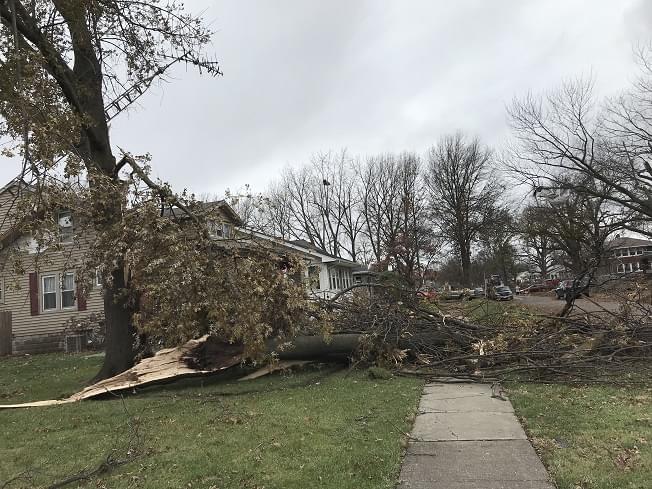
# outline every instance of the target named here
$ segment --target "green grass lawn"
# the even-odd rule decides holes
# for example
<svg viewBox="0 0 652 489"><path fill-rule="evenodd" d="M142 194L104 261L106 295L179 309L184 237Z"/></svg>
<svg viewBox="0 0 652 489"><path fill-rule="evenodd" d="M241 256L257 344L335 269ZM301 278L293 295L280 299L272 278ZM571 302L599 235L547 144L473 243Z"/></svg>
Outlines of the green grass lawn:
<svg viewBox="0 0 652 489"><path fill-rule="evenodd" d="M530 437L560 489L652 489L652 387L578 386L527 384L512 384L510 388L510 398Z"/></svg>
<svg viewBox="0 0 652 489"><path fill-rule="evenodd" d="M109 473L98 476L81 487L134 488L184 487L221 489L234 488L266 489L279 488L393 488L397 479L404 435L410 428L422 387L421 381L408 378L370 379L366 372L341 370L328 367L244 382L195 379L140 390L137 394L55 407L0 411L0 488L9 479L22 475L3 489L47 486L85 469L95 467L110 454L121 459L128 450L142 455ZM0 359L0 402L9 403L60 397L76 390L97 371L102 358L64 355L40 355L31 357ZM139 434L136 444L128 445L136 426Z"/></svg>

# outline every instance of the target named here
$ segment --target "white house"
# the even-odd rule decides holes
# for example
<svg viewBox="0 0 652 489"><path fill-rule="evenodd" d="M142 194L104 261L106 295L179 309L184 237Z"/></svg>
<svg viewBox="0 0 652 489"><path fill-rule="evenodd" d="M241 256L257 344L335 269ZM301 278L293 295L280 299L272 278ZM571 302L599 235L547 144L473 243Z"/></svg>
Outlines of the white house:
<svg viewBox="0 0 652 489"><path fill-rule="evenodd" d="M329 299L339 292L353 285L354 281L353 272L362 269L361 264L335 256L304 240L298 240L288 241L253 231L240 230L243 234L251 236L255 239L260 239L284 251L294 253L305 259L307 265L305 275L311 295L316 298Z"/></svg>

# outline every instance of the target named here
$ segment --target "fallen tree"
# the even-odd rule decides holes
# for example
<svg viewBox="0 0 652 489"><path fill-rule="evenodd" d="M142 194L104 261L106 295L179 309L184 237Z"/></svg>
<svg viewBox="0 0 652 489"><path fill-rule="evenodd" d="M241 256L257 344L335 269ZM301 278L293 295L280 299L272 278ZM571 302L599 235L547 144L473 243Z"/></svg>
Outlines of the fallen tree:
<svg viewBox="0 0 652 489"><path fill-rule="evenodd" d="M485 316L481 323L471 322L466 314L474 313L473 308L449 308L447 313L401 289L389 288L382 293L369 297L354 295L338 297L339 301L324 304L332 314L334 332L328 335L310 334L308 328L291 340L270 339L265 343L266 357L272 365L250 376L255 378L275 370L274 362L285 362L280 367L313 362L341 362L389 367L411 375L460 377L480 381L491 379L503 380L511 375L527 373L530 379L593 382L623 381L622 372L634 362L648 364L652 354L652 307L633 297L628 298L618 311L601 310L590 312L575 309L575 313L562 316L546 316L522 309ZM188 377L214 375L241 364L249 359L243 345L223 341L214 336L205 335L175 348L164 349L122 373L89 386L67 398L1 406L6 409L66 404ZM567 313L574 311L565 304L563 311ZM480 301L476 307L485 307Z"/></svg>
<svg viewBox="0 0 652 489"><path fill-rule="evenodd" d="M206 335L198 339L193 339L178 347L161 350L151 357L144 359L133 367L115 376L93 384L64 399L38 401L7 405L0 405L0 409L5 409L49 406L72 403L152 385L178 380L183 378L217 374L230 368L241 364L245 358L243 346L221 342L214 337ZM362 334L338 334L330 337L316 336L299 336L290 343L274 341L268 343L269 357L283 361L298 361L347 362L360 347L364 337ZM409 347L413 340L405 341L404 346ZM261 375L247 376L255 379Z"/></svg>

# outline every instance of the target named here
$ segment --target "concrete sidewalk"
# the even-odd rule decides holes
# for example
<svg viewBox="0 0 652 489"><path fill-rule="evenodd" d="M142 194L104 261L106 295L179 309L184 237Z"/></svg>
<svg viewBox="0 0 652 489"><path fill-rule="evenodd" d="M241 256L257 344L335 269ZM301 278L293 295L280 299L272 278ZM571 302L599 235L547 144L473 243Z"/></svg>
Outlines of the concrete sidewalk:
<svg viewBox="0 0 652 489"><path fill-rule="evenodd" d="M433 383L425 386L408 449L402 467L398 489L554 489L547 472L527 438L515 415L511 402L491 397L491 387L486 384L441 384Z"/></svg>

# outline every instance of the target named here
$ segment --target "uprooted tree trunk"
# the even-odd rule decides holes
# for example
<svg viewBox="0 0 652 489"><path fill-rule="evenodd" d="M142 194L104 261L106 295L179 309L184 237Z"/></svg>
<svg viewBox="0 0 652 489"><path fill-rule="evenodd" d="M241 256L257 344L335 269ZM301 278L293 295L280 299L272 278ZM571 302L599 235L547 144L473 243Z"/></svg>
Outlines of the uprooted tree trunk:
<svg viewBox="0 0 652 489"><path fill-rule="evenodd" d="M46 406L70 403L145 386L173 381L181 378L215 374L240 364L244 359L242 346L221 342L210 336L203 336L202 338L191 340L179 347L164 349L152 357L144 359L133 367L113 377L102 380L64 399L39 401L8 405L0 405L0 409ZM360 347L363 335L350 333L334 335L327 338L320 336L301 336L294 339L289 345L275 341L268 342L268 352L280 360L305 360L327 362L347 362ZM434 335L429 334L407 338L401 345L407 348L413 347L419 341L433 341ZM446 340L443 336L436 341L442 344Z"/></svg>

